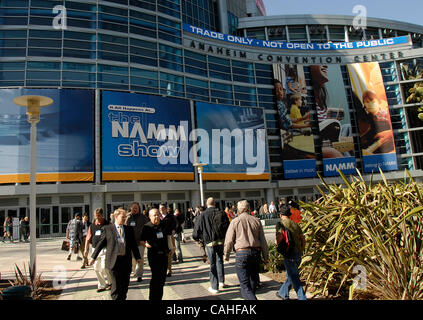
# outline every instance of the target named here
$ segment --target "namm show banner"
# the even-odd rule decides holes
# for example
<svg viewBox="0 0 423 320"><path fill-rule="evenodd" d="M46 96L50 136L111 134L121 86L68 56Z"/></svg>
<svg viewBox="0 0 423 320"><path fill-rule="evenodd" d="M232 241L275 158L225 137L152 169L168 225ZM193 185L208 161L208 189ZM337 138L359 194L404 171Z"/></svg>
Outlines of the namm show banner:
<svg viewBox="0 0 423 320"><path fill-rule="evenodd" d="M13 102L15 98L26 95L38 95L50 97L54 104L41 108L40 121L37 125L37 139L36 182L74 181L94 181L94 136L93 132L94 120L94 95L92 90L50 89L0 89L0 183L26 183L30 181L30 131L31 125L27 122L26 108L17 105Z"/></svg>
<svg viewBox="0 0 423 320"><path fill-rule="evenodd" d="M264 111L260 108L244 107L196 102L197 147L200 162L207 164L203 170L203 180L268 180L270 177L264 120Z"/></svg>
<svg viewBox="0 0 423 320"><path fill-rule="evenodd" d="M379 168L385 171L390 171L397 170L397 160L393 133L391 121L387 99L380 67L378 63L348 64L348 69L353 91L353 98L354 104L360 136L360 142L362 150L363 162L363 169L365 173L379 172Z"/></svg>
<svg viewBox="0 0 423 320"><path fill-rule="evenodd" d="M193 166L189 161L189 135L191 128L191 117L189 101L185 100L140 94L108 91L102 91L102 180L106 181L129 180L194 180Z"/></svg>

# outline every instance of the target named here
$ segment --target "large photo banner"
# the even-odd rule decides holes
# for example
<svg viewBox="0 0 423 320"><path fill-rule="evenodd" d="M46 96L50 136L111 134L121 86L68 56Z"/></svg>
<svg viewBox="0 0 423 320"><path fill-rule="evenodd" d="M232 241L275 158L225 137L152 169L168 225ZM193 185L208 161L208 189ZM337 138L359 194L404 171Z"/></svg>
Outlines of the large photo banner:
<svg viewBox="0 0 423 320"><path fill-rule="evenodd" d="M332 65L312 65L310 68L310 73L319 125L319 129L322 142L323 170L325 176L339 176L338 169L345 174L355 174L356 162L354 155L354 143L352 134L349 110L343 79L340 66Z"/></svg>
<svg viewBox="0 0 423 320"><path fill-rule="evenodd" d="M196 146L199 154L199 162L207 164L203 170L203 176L204 180L267 180L271 177L269 171L263 110L259 108L241 107L196 102L196 109L197 137L198 142Z"/></svg>
<svg viewBox="0 0 423 320"><path fill-rule="evenodd" d="M17 105L12 101L18 97L26 95L39 95L49 97L54 103L41 109L40 121L37 125L37 182L76 181L94 181L94 137L93 133L94 119L94 96L93 91L86 90L44 89L0 89L0 183L25 183L30 181L30 125L27 121L26 108Z"/></svg>
<svg viewBox="0 0 423 320"><path fill-rule="evenodd" d="M397 170L397 160L391 121L387 99L380 68L378 63L348 64L348 69L353 91L353 99L356 112L364 165L364 173L378 172L379 167L384 171L388 171Z"/></svg>
<svg viewBox="0 0 423 320"><path fill-rule="evenodd" d="M282 156L284 175L285 179L307 178L316 176L316 164L314 138L312 132L312 122L310 116L310 109L307 102L307 93L305 80L304 69L302 65L280 64L274 64L273 67L277 106L281 128Z"/></svg>
<svg viewBox="0 0 423 320"><path fill-rule="evenodd" d="M127 180L194 180L193 167L189 160L189 134L191 130L191 115L189 102L185 100L148 95L120 92L102 91L102 179L106 181Z"/></svg>

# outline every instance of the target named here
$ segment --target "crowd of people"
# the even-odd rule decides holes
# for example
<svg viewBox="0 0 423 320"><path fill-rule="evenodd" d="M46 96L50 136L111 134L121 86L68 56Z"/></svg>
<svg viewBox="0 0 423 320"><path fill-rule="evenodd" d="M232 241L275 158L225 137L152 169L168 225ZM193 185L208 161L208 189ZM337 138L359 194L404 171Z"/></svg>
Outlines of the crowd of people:
<svg viewBox="0 0 423 320"><path fill-rule="evenodd" d="M256 300L256 291L260 285L259 271L261 262L269 264L269 251L262 224L259 218L270 218L279 216L280 221L276 229L275 238L280 239L282 225L289 229L295 241L295 251L288 256L283 257L287 273L287 280L276 294L277 298L288 299L291 286L295 289L299 299L305 299L298 272L298 267L301 261L301 253L304 249L304 238L298 224L301 220L301 212L299 207L293 200L286 204L281 200L277 209L273 201L269 206L264 202L258 211L250 209L250 203L246 200L239 201L236 205L226 207L223 211L217 208L213 198L208 198L205 207L189 208L185 214L178 209L173 210L164 204L141 211L140 203L133 202L128 210L118 208L106 219L102 208L95 209L93 222L89 223L87 214L78 214L68 223L67 234L69 241L69 251L67 259L71 259L72 254L76 254L78 260L83 260L82 268L93 265L97 278L98 293L109 289L112 300L126 300L131 272L138 283L143 281L145 249L151 274L149 286L149 300L159 300L163 299L163 289L167 277L172 277L172 263L184 263L181 244L185 242L184 228L193 228L192 237L199 245L202 251L203 262L209 264L210 286L207 290L212 294L218 294L222 288L226 288L224 261L229 261L230 254L234 251L236 272L240 285L242 297L247 300Z"/></svg>

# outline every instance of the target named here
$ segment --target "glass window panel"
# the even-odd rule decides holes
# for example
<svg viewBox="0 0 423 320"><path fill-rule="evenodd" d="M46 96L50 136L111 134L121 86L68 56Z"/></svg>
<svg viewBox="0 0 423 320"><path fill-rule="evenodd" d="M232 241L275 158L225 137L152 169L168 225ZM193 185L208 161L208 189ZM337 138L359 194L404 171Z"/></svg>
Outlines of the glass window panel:
<svg viewBox="0 0 423 320"><path fill-rule="evenodd" d="M95 73L79 72L63 71L62 76L63 80L66 81L79 81L77 80L84 81L95 81Z"/></svg>
<svg viewBox="0 0 423 320"><path fill-rule="evenodd" d="M29 39L28 43L29 47L49 48L61 48L62 44L61 40L54 40L36 39Z"/></svg>
<svg viewBox="0 0 423 320"><path fill-rule="evenodd" d="M7 57L22 57L26 56L26 49L3 49L1 50L0 51L0 56Z"/></svg>
<svg viewBox="0 0 423 320"><path fill-rule="evenodd" d="M128 84L129 82L129 81L127 76L117 75L112 74L98 73L97 76L97 81L104 82L116 83L123 84Z"/></svg>
<svg viewBox="0 0 423 320"><path fill-rule="evenodd" d="M96 57L96 52L94 51L77 50L69 49L64 49L63 52L63 56L66 57L80 58L89 59L95 59Z"/></svg>
<svg viewBox="0 0 423 320"><path fill-rule="evenodd" d="M152 66L157 66L157 61L156 59L152 59L144 57L133 55L130 56L131 63L135 63L147 65Z"/></svg>
<svg viewBox="0 0 423 320"><path fill-rule="evenodd" d="M114 44L120 44L127 45L128 43L128 38L120 37L109 35L103 34L99 34L98 37L99 41L106 42Z"/></svg>
<svg viewBox="0 0 423 320"><path fill-rule="evenodd" d="M60 31L39 30L29 30L29 38L42 38L61 39L62 37L62 32Z"/></svg>
<svg viewBox="0 0 423 320"><path fill-rule="evenodd" d="M130 48L131 54L135 54L137 55L149 57L153 58L157 58L157 52L152 50L148 50L148 49L136 47L131 46Z"/></svg>
<svg viewBox="0 0 423 320"><path fill-rule="evenodd" d="M46 71L30 71L28 70L26 74L27 79L36 79L55 80L60 80L60 72Z"/></svg>
<svg viewBox="0 0 423 320"><path fill-rule="evenodd" d="M130 42L131 46L135 46L143 48L147 48L156 50L157 48L156 43L142 40L131 38L130 37Z"/></svg>
<svg viewBox="0 0 423 320"><path fill-rule="evenodd" d="M6 38L4 39L11 38L17 38L17 39L21 38L25 39L27 36L27 32L26 30L22 31L8 30L0 30L0 38Z"/></svg>
<svg viewBox="0 0 423 320"><path fill-rule="evenodd" d="M160 39L168 41L174 43L179 44L183 43L182 42L181 38L170 35L166 33L160 32L158 34Z"/></svg>
<svg viewBox="0 0 423 320"><path fill-rule="evenodd" d="M174 63L167 61L160 60L160 66L164 68L171 69L173 69L180 72L183 72L183 68L181 64Z"/></svg>
<svg viewBox="0 0 423 320"><path fill-rule="evenodd" d="M73 70L86 71L95 72L95 67L97 67L93 64L72 63L68 62L63 62L63 70Z"/></svg>
<svg viewBox="0 0 423 320"><path fill-rule="evenodd" d="M123 62L128 62L128 55L123 55L115 53L111 53L102 51L98 51L98 58L101 59L114 61Z"/></svg>
<svg viewBox="0 0 423 320"><path fill-rule="evenodd" d="M8 80L6 81L20 80L24 79L25 75L24 71L0 71L0 80Z"/></svg>
<svg viewBox="0 0 423 320"><path fill-rule="evenodd" d="M64 33L64 38L71 39L79 40L96 41L96 35L95 33L91 33L79 32L69 31L65 30Z"/></svg>
<svg viewBox="0 0 423 320"><path fill-rule="evenodd" d="M108 65L100 64L99 63L97 70L98 68L98 72L104 72L118 74L128 75L128 68L121 67Z"/></svg>
<svg viewBox="0 0 423 320"><path fill-rule="evenodd" d="M32 69L47 69L60 70L60 62L40 62L28 61L27 64L27 69L31 70Z"/></svg>
<svg viewBox="0 0 423 320"><path fill-rule="evenodd" d="M183 77L175 75L162 72L160 72L160 76L161 80L166 80L182 84L184 83Z"/></svg>
<svg viewBox="0 0 423 320"><path fill-rule="evenodd" d="M131 75L148 78L153 79L158 79L158 73L155 71L144 70L142 69L132 68L130 69Z"/></svg>
<svg viewBox="0 0 423 320"><path fill-rule="evenodd" d="M150 87L158 87L158 82L157 80L147 79L145 78L131 77L131 86L132 84L136 85Z"/></svg>
<svg viewBox="0 0 423 320"><path fill-rule="evenodd" d="M6 47L13 48L22 47L26 47L26 39L0 39L0 47Z"/></svg>
<svg viewBox="0 0 423 320"><path fill-rule="evenodd" d="M151 30L143 28L136 27L131 25L130 28L130 33L133 34L141 35L147 37L156 38L156 31Z"/></svg>
<svg viewBox="0 0 423 320"><path fill-rule="evenodd" d="M33 48L29 48L28 51L28 56L32 56L51 57L60 57L61 55L61 50L59 49L49 49Z"/></svg>
<svg viewBox="0 0 423 320"><path fill-rule="evenodd" d="M29 0L3 0L1 1L0 2L0 7L28 7L29 2L27 1Z"/></svg>
<svg viewBox="0 0 423 320"><path fill-rule="evenodd" d="M4 71L7 70L24 70L25 66L25 63L23 62L0 62L0 70Z"/></svg>
<svg viewBox="0 0 423 320"><path fill-rule="evenodd" d="M155 1L148 1L134 0L130 0L130 5L131 5L135 6L139 8L143 8L149 10L154 11L156 10Z"/></svg>

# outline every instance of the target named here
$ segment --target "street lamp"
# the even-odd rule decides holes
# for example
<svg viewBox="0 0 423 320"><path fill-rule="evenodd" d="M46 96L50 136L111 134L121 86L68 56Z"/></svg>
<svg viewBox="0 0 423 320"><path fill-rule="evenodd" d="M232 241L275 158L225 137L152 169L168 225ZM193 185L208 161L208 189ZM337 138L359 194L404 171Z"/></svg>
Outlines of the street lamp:
<svg viewBox="0 0 423 320"><path fill-rule="evenodd" d="M30 267L34 275L36 275L36 132L36 125L40 120L40 108L51 105L53 101L50 97L26 95L28 96L24 96L18 97L13 100L15 104L22 106L27 108L27 121L31 124L30 141Z"/></svg>
<svg viewBox="0 0 423 320"><path fill-rule="evenodd" d="M193 166L196 167L199 174L200 188L201 206L204 206L204 201L203 188L202 177L203 167L207 165L208 164L200 163L194 163Z"/></svg>

